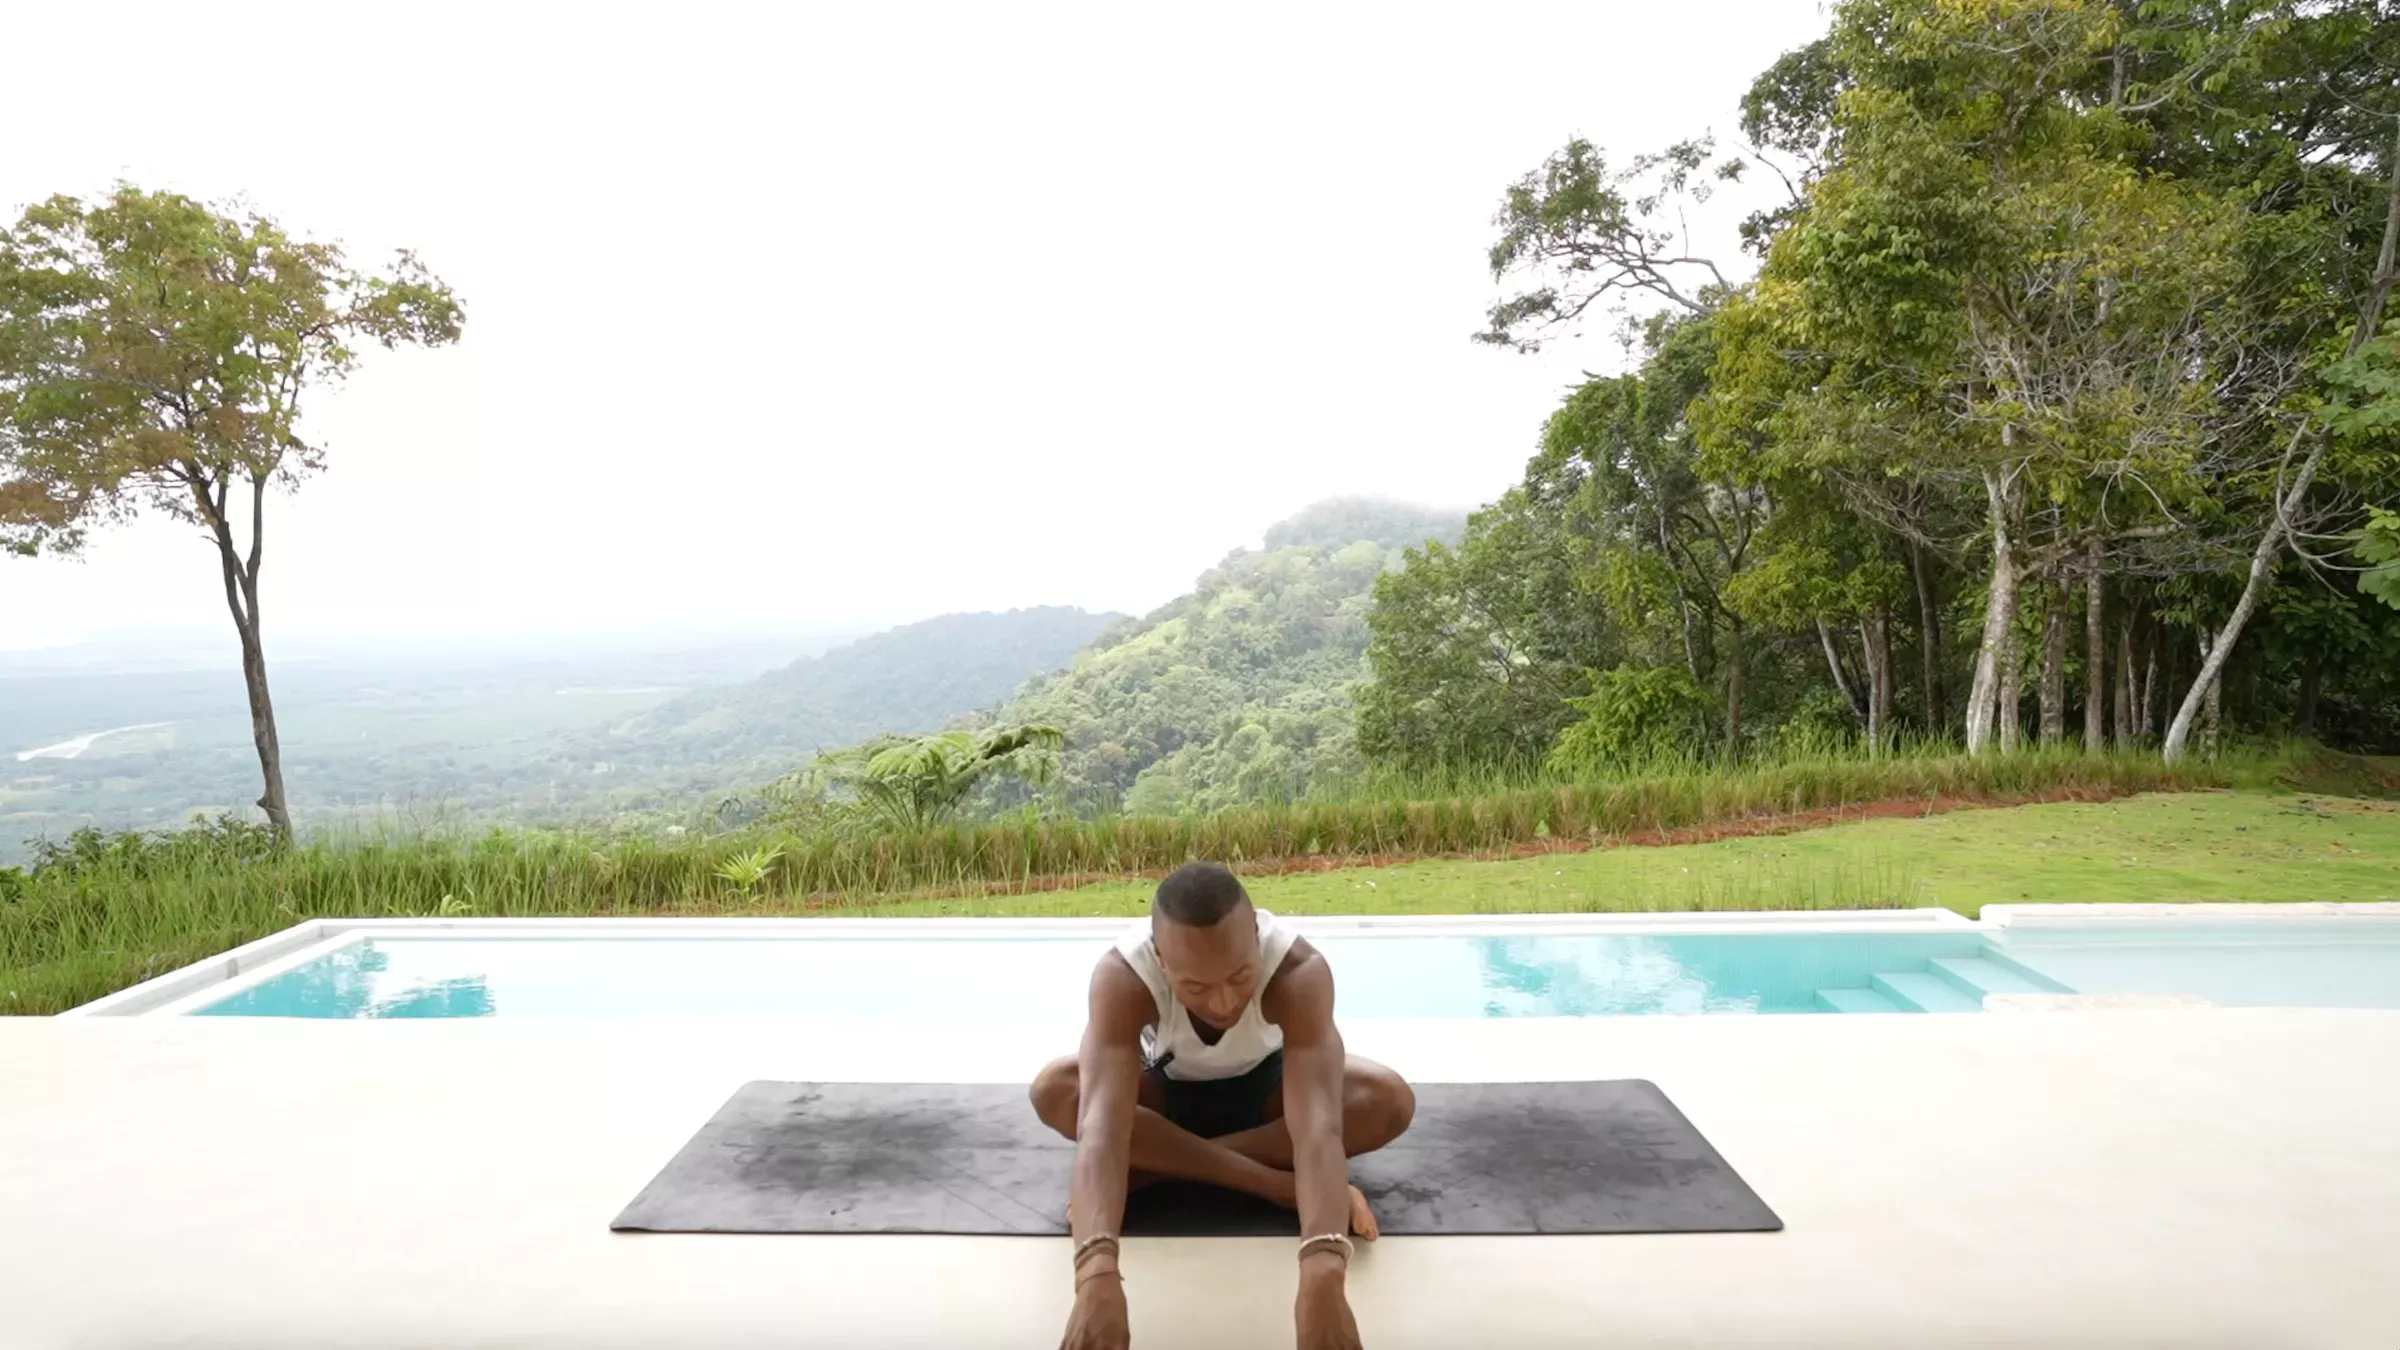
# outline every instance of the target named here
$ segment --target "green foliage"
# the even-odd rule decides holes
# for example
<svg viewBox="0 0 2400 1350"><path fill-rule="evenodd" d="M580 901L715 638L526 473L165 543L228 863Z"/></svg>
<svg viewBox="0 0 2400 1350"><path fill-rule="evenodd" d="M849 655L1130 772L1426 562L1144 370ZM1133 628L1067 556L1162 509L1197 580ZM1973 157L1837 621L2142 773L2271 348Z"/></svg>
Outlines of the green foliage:
<svg viewBox="0 0 2400 1350"><path fill-rule="evenodd" d="M1669 667L1639 668L1627 665L1594 676L1592 693L1568 700L1583 716L1563 730L1547 759L1549 770L1564 777L1588 779L1623 773L1626 769L1698 754L1715 705L1682 670Z"/></svg>
<svg viewBox="0 0 2400 1350"><path fill-rule="evenodd" d="M714 874L745 895L753 894L762 883L770 877L783 852L780 847L760 846L727 858L714 869Z"/></svg>
<svg viewBox="0 0 2400 1350"><path fill-rule="evenodd" d="M1012 777L1038 787L1055 777L1063 734L1053 726L1022 724L908 737L880 737L866 744L822 754L799 774L768 789L771 813L787 819L819 819L826 804L854 806L874 828L909 830L933 827L955 816L980 783L992 778Z"/></svg>
<svg viewBox="0 0 2400 1350"><path fill-rule="evenodd" d="M31 842L30 874L37 877L70 878L90 871L140 877L175 871L197 860L243 866L271 857L283 844L271 828L224 813L215 818L197 817L183 830L106 832L91 826L79 828L61 840L39 839Z"/></svg>
<svg viewBox="0 0 2400 1350"><path fill-rule="evenodd" d="M2400 454L2400 323L2393 323L2380 336L2328 365L2323 373L2328 392L2325 411L2326 423L2336 434L2348 437L2387 456Z"/></svg>
<svg viewBox="0 0 2400 1350"><path fill-rule="evenodd" d="M1569 536L1569 522L1535 487L1520 487L1471 518L1465 539L1455 548L1437 544L1405 553L1402 567L1378 579L1366 623L1372 635L1367 651L1374 679L1357 692L1359 749L1378 762L1421 773L1445 765L1536 764L1573 711L1564 700L1583 686L1583 670L1621 652L1621 633L1578 562L1588 551Z"/></svg>
<svg viewBox="0 0 2400 1350"><path fill-rule="evenodd" d="M2372 566L2359 579L2360 591L2395 609L2400 609L2400 513L2373 507L2368 523L2361 531L2353 547L2360 559Z"/></svg>

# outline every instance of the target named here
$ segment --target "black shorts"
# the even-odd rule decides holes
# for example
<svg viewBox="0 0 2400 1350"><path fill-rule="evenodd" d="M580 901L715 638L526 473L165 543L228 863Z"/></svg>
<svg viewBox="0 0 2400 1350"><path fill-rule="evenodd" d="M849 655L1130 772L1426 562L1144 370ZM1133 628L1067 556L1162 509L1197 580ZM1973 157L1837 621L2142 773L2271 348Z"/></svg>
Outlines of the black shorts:
<svg viewBox="0 0 2400 1350"><path fill-rule="evenodd" d="M1278 1048L1251 1070L1236 1077L1214 1080L1190 1081L1169 1077L1164 1063L1149 1065L1146 1071L1162 1092L1167 1119L1200 1137L1215 1137L1254 1128L1268 1122L1267 1105L1283 1081L1283 1052Z"/></svg>

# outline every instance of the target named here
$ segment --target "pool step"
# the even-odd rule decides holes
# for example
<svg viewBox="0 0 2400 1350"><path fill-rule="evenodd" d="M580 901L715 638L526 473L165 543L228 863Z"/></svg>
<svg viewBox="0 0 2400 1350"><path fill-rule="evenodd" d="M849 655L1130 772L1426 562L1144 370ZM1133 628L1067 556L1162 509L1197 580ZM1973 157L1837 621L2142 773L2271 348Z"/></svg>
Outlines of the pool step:
<svg viewBox="0 0 2400 1350"><path fill-rule="evenodd" d="M1880 972L1871 977L1870 987L1907 1011L1942 1012L1975 1012L1981 1010L1981 997L1964 994L1938 976L1929 972Z"/></svg>
<svg viewBox="0 0 2400 1350"><path fill-rule="evenodd" d="M1964 994L1978 1002L1987 994L2055 992L2014 969L1978 957L1963 958L1935 958L1928 963L1929 973L1936 975Z"/></svg>
<svg viewBox="0 0 2400 1350"><path fill-rule="evenodd" d="M1823 1011L1838 1013L1897 1013L1905 1010L1873 989L1848 989L1836 988L1816 990L1815 1001Z"/></svg>

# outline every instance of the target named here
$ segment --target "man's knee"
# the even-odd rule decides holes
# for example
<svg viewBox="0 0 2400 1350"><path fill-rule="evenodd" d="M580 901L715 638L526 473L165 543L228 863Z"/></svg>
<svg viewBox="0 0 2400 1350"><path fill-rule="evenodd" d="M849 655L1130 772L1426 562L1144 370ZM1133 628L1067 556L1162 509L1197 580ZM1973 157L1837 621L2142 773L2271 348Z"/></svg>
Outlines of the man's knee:
<svg viewBox="0 0 2400 1350"><path fill-rule="evenodd" d="M1357 1075L1353 1084L1355 1105L1375 1148L1390 1142L1406 1131L1413 1120L1416 1104L1414 1090L1397 1073L1378 1065Z"/></svg>
<svg viewBox="0 0 2400 1350"><path fill-rule="evenodd" d="M1028 1095L1037 1115L1043 1122L1069 1138L1073 1138L1079 1103L1078 1083L1080 1067L1074 1058L1063 1058L1046 1065L1035 1077Z"/></svg>

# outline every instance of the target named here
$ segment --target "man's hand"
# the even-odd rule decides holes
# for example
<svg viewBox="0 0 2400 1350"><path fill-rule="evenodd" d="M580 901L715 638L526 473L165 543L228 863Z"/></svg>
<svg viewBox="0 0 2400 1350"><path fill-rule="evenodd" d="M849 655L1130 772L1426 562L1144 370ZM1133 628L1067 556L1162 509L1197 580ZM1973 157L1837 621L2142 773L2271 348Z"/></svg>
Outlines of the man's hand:
<svg viewBox="0 0 2400 1350"><path fill-rule="evenodd" d="M1075 1301L1060 1350L1128 1350L1130 1338L1127 1304L1121 1280L1112 1274L1096 1274L1087 1278L1077 1287Z"/></svg>
<svg viewBox="0 0 2400 1350"><path fill-rule="evenodd" d="M1362 1350L1360 1337L1346 1297L1346 1263L1337 1252L1312 1252L1302 1262L1296 1309L1297 1350Z"/></svg>

